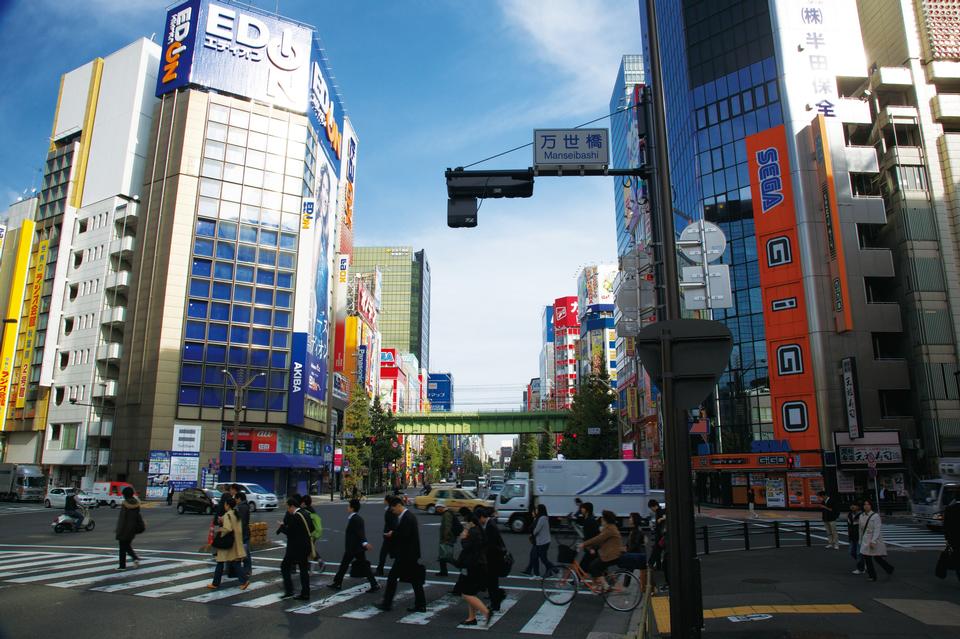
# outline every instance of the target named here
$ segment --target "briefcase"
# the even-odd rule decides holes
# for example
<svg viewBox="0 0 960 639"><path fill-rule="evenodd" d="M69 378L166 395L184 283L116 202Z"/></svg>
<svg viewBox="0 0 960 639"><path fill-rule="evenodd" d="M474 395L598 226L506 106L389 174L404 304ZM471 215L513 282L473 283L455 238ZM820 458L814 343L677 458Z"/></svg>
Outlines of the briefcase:
<svg viewBox="0 0 960 639"><path fill-rule="evenodd" d="M350 569L350 577L355 578L365 577L370 574L371 566L369 560L358 558L353 560Z"/></svg>

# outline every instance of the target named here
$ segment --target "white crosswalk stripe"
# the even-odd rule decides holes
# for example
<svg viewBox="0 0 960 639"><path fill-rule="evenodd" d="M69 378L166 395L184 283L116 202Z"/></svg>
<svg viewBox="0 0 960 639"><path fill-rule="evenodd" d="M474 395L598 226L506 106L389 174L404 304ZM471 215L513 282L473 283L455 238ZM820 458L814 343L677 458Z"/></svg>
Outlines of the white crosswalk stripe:
<svg viewBox="0 0 960 639"><path fill-rule="evenodd" d="M8 581L14 583L30 583L54 579L60 579L77 576L88 575L92 572L101 572L109 570L114 570L114 567L106 564L98 564L75 570L59 571L9 579ZM145 565L155 563L160 560L143 560L140 565ZM129 574L137 574L140 569L135 569L126 571Z"/></svg>
<svg viewBox="0 0 960 639"><path fill-rule="evenodd" d="M48 560L32 562L28 564L22 564L19 568L6 571L0 573L0 578L18 575L23 575L36 572L40 572L49 570L55 566L67 566L73 568L84 566L88 566L87 571L95 570L94 566L104 566L113 564L117 561L115 557L104 557L100 558L87 558L81 561L71 561L58 558ZM76 574L83 574L82 571Z"/></svg>
<svg viewBox="0 0 960 639"><path fill-rule="evenodd" d="M16 552L12 553L5 553L0 560L0 568L5 564L22 560L24 557L31 556L36 556L32 553L22 552Z"/></svg>
<svg viewBox="0 0 960 639"><path fill-rule="evenodd" d="M938 549L944 547L945 542L942 534L930 531L923 527L904 524L882 523L882 536L887 545L899 548L926 549ZM819 536L826 536L826 531L821 521L811 525L811 531ZM848 541L844 522L838 521L838 530L840 538L844 541Z"/></svg>
<svg viewBox="0 0 960 639"><path fill-rule="evenodd" d="M181 562L159 562L152 566L153 560L145 560L142 564L143 567L127 571L130 575L141 575L167 571L187 565ZM70 588L74 587L94 584L117 579L120 575L116 573L109 573L104 575L80 578L63 582L50 583L53 586L63 588Z"/></svg>
<svg viewBox="0 0 960 639"><path fill-rule="evenodd" d="M241 590L239 584L232 587L224 587L199 595L185 599L185 601L204 603L218 600L257 590L268 586L272 586L280 582L280 579L275 578L267 581L260 580L251 582L246 590Z"/></svg>
<svg viewBox="0 0 960 639"><path fill-rule="evenodd" d="M426 612L417 612L409 614L399 620L400 623L419 625L427 625L440 612L457 604L462 602L460 598L448 594L440 599L428 603Z"/></svg>
<svg viewBox="0 0 960 639"><path fill-rule="evenodd" d="M334 594L314 602L289 609L288 612L292 612L298 614L311 614L343 603L363 593L369 587L366 583L354 587L339 591Z"/></svg>
<svg viewBox="0 0 960 639"><path fill-rule="evenodd" d="M128 582L122 582L91 588L92 591L107 592L115 592L145 587L197 576L210 573L210 569L205 567L200 569L145 579Z"/></svg>
<svg viewBox="0 0 960 639"><path fill-rule="evenodd" d="M521 634L553 635L555 630L565 615L571 604L559 605L555 605L548 601L544 601L540 608L520 631Z"/></svg>
<svg viewBox="0 0 960 639"><path fill-rule="evenodd" d="M473 626L459 625L456 627L459 629L474 630L486 630L498 623L506 614L518 601L515 597L509 595L501 602L500 611L493 613L493 619L489 624L485 623L487 621L478 619L478 624Z"/></svg>

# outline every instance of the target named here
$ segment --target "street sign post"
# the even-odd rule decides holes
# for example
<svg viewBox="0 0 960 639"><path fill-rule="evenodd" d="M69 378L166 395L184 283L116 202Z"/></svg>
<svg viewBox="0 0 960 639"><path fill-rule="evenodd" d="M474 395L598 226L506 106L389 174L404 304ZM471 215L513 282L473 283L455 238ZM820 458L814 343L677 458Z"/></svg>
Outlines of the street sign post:
<svg viewBox="0 0 960 639"><path fill-rule="evenodd" d="M729 266L724 264L710 264L721 258L727 246L727 240L721 229L714 224L701 219L688 225L681 233L677 245L681 253L695 265L681 267L682 278L680 286L684 291L684 306L689 310L703 310L715 308L729 308L733 306L733 301L730 281Z"/></svg>
<svg viewBox="0 0 960 639"><path fill-rule="evenodd" d="M602 169L610 165L609 134L608 129L536 129L534 133L534 169L565 169L569 168Z"/></svg>

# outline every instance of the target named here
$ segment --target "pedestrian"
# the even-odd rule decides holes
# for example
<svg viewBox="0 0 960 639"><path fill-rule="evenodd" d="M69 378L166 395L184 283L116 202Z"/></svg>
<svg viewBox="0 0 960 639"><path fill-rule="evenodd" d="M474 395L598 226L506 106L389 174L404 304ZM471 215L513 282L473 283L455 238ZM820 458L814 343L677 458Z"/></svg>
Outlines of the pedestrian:
<svg viewBox="0 0 960 639"><path fill-rule="evenodd" d="M874 510L872 501L868 499L863 501L863 512L859 517L860 540L860 550L866 565L869 581L876 581L876 571L874 565L874 561L881 566L888 575L893 575L894 567L886 560L887 550L882 534L882 523L880 515Z"/></svg>
<svg viewBox="0 0 960 639"><path fill-rule="evenodd" d="M372 573L370 565L366 558L365 552L372 547L367 541L364 521L359 514L361 504L358 499L351 499L347 507L348 517L345 535L345 547L339 568L332 582L328 587L337 590L341 590L343 578L353 562L355 570L351 570L351 576L357 576L355 571L368 580L370 587L366 592L373 593L381 589Z"/></svg>
<svg viewBox="0 0 960 639"><path fill-rule="evenodd" d="M496 612L500 610L502 602L506 597L506 591L500 587L499 582L500 577L505 575L507 570L506 561L508 551L498 528L493 509L484 507L476 507L474 513L483 528L484 541L487 554L486 574L487 578L487 590L490 601L490 612Z"/></svg>
<svg viewBox="0 0 960 639"><path fill-rule="evenodd" d="M415 515L405 508L400 498L391 496L389 504L392 512L396 518L396 524L393 530L384 534L390 541L390 554L395 560L389 574L383 600L375 605L378 609L386 611L391 610L398 582L403 581L411 584L415 597L414 607L408 608L408 612L426 612L426 601L424 592L425 570L420 564L421 552L418 526Z"/></svg>
<svg viewBox="0 0 960 639"><path fill-rule="evenodd" d="M241 491L237 493L236 502L236 512L241 524L243 545L245 554L243 561L244 574L249 578L253 574L252 565L252 555L250 547L250 506L245 492Z"/></svg>
<svg viewBox="0 0 960 639"><path fill-rule="evenodd" d="M492 613L478 596L480 591L487 589L488 579L488 567L487 563L488 555L485 541L484 528L475 511L467 513L463 531L460 536L462 550L458 562L461 568L461 574L457 582L456 590L468 606L468 616L460 625L477 626L476 613L480 612L484 617L488 626L492 619Z"/></svg>
<svg viewBox="0 0 960 639"><path fill-rule="evenodd" d="M852 573L856 575L865 574L865 564L862 556L860 552L859 520L861 513L860 505L856 502L851 503L846 517L849 546L849 553L856 565Z"/></svg>
<svg viewBox="0 0 960 639"><path fill-rule="evenodd" d="M951 502L945 509L943 515L943 528L946 546L952 550L952 555L957 576L960 580L960 498L955 498Z"/></svg>
<svg viewBox="0 0 960 639"><path fill-rule="evenodd" d="M555 567L548 559L548 552L551 541L549 518L545 504L537 504L535 520L532 533L530 537L531 549L528 567L521 573L530 576L539 576L539 564L543 563L546 575L551 574Z"/></svg>
<svg viewBox="0 0 960 639"><path fill-rule="evenodd" d="M595 517L592 502L583 502L580 509L582 524L580 531L583 540L590 539L600 534L600 526ZM580 561L581 568L586 571L595 557L595 552L589 549L585 549Z"/></svg>
<svg viewBox="0 0 960 639"><path fill-rule="evenodd" d="M119 543L119 562L118 571L126 570L126 559L128 555L133 561L135 569L140 567L140 561L132 546L134 538L145 531L145 525L141 512L139 499L135 496L132 486L125 486L122 491L123 498L116 528L116 538Z"/></svg>
<svg viewBox="0 0 960 639"><path fill-rule="evenodd" d="M828 535L828 543L825 548L839 549L839 541L836 522L838 515L835 504L835 500L832 496L828 496L824 490L817 493L820 500L819 507L821 511L821 515L824 526Z"/></svg>
<svg viewBox="0 0 960 639"><path fill-rule="evenodd" d="M172 506L175 487L173 481L168 481L166 502L168 506Z"/></svg>
<svg viewBox="0 0 960 639"><path fill-rule="evenodd" d="M281 563L281 572L284 588L283 598L295 597L291 573L294 566L299 569L301 590L295 599L309 601L310 589L309 562L312 554L311 533L311 523L308 517L308 511L301 511L300 506L301 500L299 494L287 499L287 511L276 534L284 533L287 537L287 543L285 553Z"/></svg>
<svg viewBox="0 0 960 639"><path fill-rule="evenodd" d="M596 536L584 540L581 545L585 549L596 549L596 557L589 565L589 572L598 586L600 585L600 579L609 567L616 565L623 553L623 544L617 524L616 514L611 511L604 510L601 517L602 525L600 531Z"/></svg>
<svg viewBox="0 0 960 639"><path fill-rule="evenodd" d="M747 499L748 509L751 518L755 519L759 517L755 510L755 504L756 496L752 487L748 487Z"/></svg>
<svg viewBox="0 0 960 639"><path fill-rule="evenodd" d="M390 553L390 539L387 533L391 533L396 527L396 518L390 505L391 495L384 495L384 515L383 536L376 573L377 576L384 576L384 572L386 560Z"/></svg>
<svg viewBox="0 0 960 639"><path fill-rule="evenodd" d="M216 550L216 565L212 583L207 585L207 589L214 590L219 589L225 566L230 563L232 574L240 581L240 590L246 590L249 585L249 578L244 569L243 560L246 556L243 538L242 524L236 510L237 500L229 496L224 498L224 513L220 529L215 536L213 545Z"/></svg>
<svg viewBox="0 0 960 639"><path fill-rule="evenodd" d="M572 523L582 526L583 522L583 517L581 509L583 502L581 498L577 497L574 499L575 503L575 510L568 516Z"/></svg>
<svg viewBox="0 0 960 639"><path fill-rule="evenodd" d="M310 519L312 525L311 532L311 543L316 560L316 569L318 573L322 573L325 563L322 557L321 542L322 544L323 529L322 520L319 515L312 506L312 499L310 495L303 495L301 498L301 508L306 516Z"/></svg>
<svg viewBox="0 0 960 639"><path fill-rule="evenodd" d="M666 520L666 511L655 498L648 501L648 507L651 512L651 524L652 528L651 543L651 548L648 554L650 567L656 569L661 568L666 544L665 538Z"/></svg>
<svg viewBox="0 0 960 639"><path fill-rule="evenodd" d="M438 546L438 562L440 568L436 575L441 577L449 575L447 565L455 560L454 550L456 542L463 530L463 526L454 512L443 503L438 503L435 508L441 516L440 530Z"/></svg>

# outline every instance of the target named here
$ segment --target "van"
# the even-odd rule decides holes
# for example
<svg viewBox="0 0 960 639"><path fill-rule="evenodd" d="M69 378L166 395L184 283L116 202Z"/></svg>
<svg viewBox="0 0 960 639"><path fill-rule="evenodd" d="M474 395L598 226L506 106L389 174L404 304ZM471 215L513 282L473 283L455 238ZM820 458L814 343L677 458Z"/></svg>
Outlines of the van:
<svg viewBox="0 0 960 639"><path fill-rule="evenodd" d="M116 508L123 500L122 490L126 487L133 488L132 484L126 482L109 481L105 482L94 482L91 494L97 501L99 505L108 505L112 508ZM134 490L134 496L139 496L135 489Z"/></svg>
<svg viewBox="0 0 960 639"><path fill-rule="evenodd" d="M273 493L268 491L259 484L253 483L236 482L247 496L247 501L252 512L259 510L275 510L278 506L278 501L277 496ZM230 482L223 482L215 485L215 490L224 493L229 493Z"/></svg>

